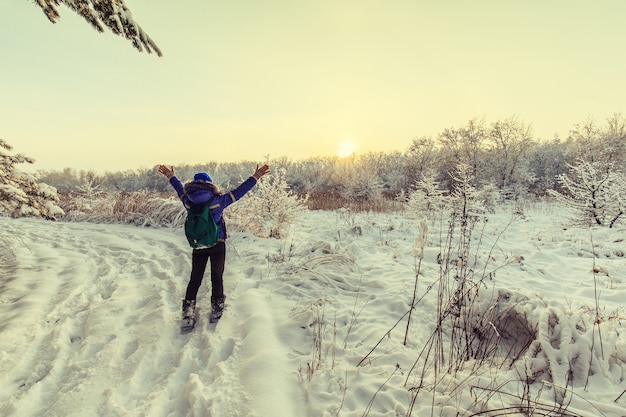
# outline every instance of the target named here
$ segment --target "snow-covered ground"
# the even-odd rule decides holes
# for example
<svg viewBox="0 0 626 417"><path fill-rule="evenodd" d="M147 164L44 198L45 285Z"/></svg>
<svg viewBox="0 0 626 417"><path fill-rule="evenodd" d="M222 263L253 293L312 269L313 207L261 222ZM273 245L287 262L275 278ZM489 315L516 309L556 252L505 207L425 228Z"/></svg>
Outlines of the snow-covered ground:
<svg viewBox="0 0 626 417"><path fill-rule="evenodd" d="M227 310L218 325L208 324L208 279L199 292L200 322L191 334L179 333L181 301L190 270L190 252L181 229L141 229L133 226L0 218L1 236L10 240L15 257L6 257L0 273L0 416L202 416L315 417L406 416L424 369L422 387L412 407L412 416L498 416L527 405L526 415L626 416L626 378L626 234L623 229L587 229L563 227L564 213L548 205L529 206L509 225L512 210L502 209L474 231L475 244L485 278L476 306L478 316L490 314L489 308L515 311L515 319L524 323L510 332L494 323L504 347L524 325L536 330L535 339L512 366L471 359L453 374L422 364L421 353L436 329L439 276L440 226L430 222L416 294L420 300L412 314L407 343L403 343L415 281L414 238L419 235L418 220L402 214L352 214L348 212L311 212L281 240L258 238L247 234L230 232L225 279Z"/></svg>

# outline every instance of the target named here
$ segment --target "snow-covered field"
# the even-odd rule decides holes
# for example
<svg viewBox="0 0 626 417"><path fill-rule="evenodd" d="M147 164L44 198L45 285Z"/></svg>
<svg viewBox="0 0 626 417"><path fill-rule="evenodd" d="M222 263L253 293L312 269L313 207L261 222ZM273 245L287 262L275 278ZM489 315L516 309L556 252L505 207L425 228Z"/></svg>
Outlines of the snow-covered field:
<svg viewBox="0 0 626 417"><path fill-rule="evenodd" d="M0 218L1 237L9 239L15 256L4 257L0 279L0 416L130 416L387 417L408 415L413 397L412 416L496 416L523 409L526 415L626 416L626 367L626 234L623 229L587 229L564 227L564 213L556 207L540 204L529 207L511 223L511 209L501 209L473 234L482 276L486 276L475 304L476 316L491 316L492 311L514 311L519 327L491 324L501 341L494 355L502 355L503 346L520 347L515 334L526 326L536 331L528 347L513 365L471 358L452 374L446 374L448 347L440 346L442 370L424 364L422 350L437 327L437 299L440 274L440 225L430 222L417 288L417 299L405 345L406 317L413 296L417 261L413 252L419 221L402 214L352 214L348 212L311 212L281 240L258 238L247 234L230 232L225 279L227 310L218 325L208 324L208 279L199 292L200 323L191 335L179 333L181 300L190 270L190 252L181 229L141 229L133 226ZM443 328L443 341L452 330Z"/></svg>

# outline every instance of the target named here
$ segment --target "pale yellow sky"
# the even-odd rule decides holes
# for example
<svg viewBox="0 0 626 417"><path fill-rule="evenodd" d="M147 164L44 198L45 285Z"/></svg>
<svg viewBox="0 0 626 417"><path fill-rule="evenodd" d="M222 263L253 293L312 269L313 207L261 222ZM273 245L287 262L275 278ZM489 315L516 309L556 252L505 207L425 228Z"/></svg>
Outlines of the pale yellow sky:
<svg viewBox="0 0 626 417"><path fill-rule="evenodd" d="M36 159L36 169L94 169L98 171L132 169L163 163L172 164L247 160L262 161L266 155L296 159L336 154L341 142L350 137L359 152L405 150L416 136L436 135L446 128L462 126L473 118L484 118L489 123L515 115L533 126L536 138L564 137L573 126L591 116L602 122L613 113L623 113L626 88L625 27L626 2L619 0L596 2L577 0L457 0L453 1L361 0L256 0L208 1L126 0L136 19L165 53L163 57L136 52L129 42L110 33L100 34L62 6L60 22L52 26L38 7L26 0L3 0L0 5L0 136L20 152Z"/></svg>

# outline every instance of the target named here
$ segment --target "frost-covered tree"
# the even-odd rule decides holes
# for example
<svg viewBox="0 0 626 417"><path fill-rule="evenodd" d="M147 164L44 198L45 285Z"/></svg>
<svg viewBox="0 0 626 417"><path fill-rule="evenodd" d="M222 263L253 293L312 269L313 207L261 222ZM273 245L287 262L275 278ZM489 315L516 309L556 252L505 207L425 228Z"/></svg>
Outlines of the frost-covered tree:
<svg viewBox="0 0 626 417"><path fill-rule="evenodd" d="M300 162L289 167L288 174L288 182L291 186L292 190L303 193L309 193L335 191L336 185L333 181L335 171L337 164L337 157L312 157Z"/></svg>
<svg viewBox="0 0 626 417"><path fill-rule="evenodd" d="M607 160L624 164L626 161L626 120L622 114L616 113L607 119L607 123L603 130L603 146Z"/></svg>
<svg viewBox="0 0 626 417"><path fill-rule="evenodd" d="M597 162L603 159L601 145L601 127L594 118L590 117L580 124L576 124L569 134L567 142L568 162L571 164L577 164L576 161L583 160L591 162Z"/></svg>
<svg viewBox="0 0 626 417"><path fill-rule="evenodd" d="M439 135L438 140L441 147L442 155L442 167L445 172L451 172L457 169L461 164L466 165L471 169L471 175L475 185L479 184L486 175L484 171L486 146L489 135L489 131L485 125L485 120L472 119L464 127L446 129Z"/></svg>
<svg viewBox="0 0 626 417"><path fill-rule="evenodd" d="M592 162L612 163L617 165L626 163L626 119L620 114L614 114L606 120L606 124L602 125L590 116L584 123L575 125L575 129L571 130L568 139L568 152L570 155L570 163L575 164L580 159Z"/></svg>
<svg viewBox="0 0 626 417"><path fill-rule="evenodd" d="M528 164L529 170L535 179L531 188L543 192L549 189L555 189L559 187L557 176L567 172L567 163L566 146L556 135L552 140L540 143L535 143L529 151L528 160Z"/></svg>
<svg viewBox="0 0 626 417"><path fill-rule="evenodd" d="M8 215L13 217L38 216L53 220L59 215L63 215L63 210L56 206L59 200L56 189L43 183L39 184L33 175L16 170L15 165L22 163L34 163L33 159L20 154L12 155L8 152L13 148L5 141L0 138L0 215Z"/></svg>
<svg viewBox="0 0 626 417"><path fill-rule="evenodd" d="M426 176L433 172L438 162L438 153L436 149L434 140L430 137L419 137L414 139L413 139L406 153L406 162L404 168L404 172L406 179L409 184L415 184L420 181Z"/></svg>
<svg viewBox="0 0 626 417"><path fill-rule="evenodd" d="M110 29L114 34L122 36L131 41L134 47L140 51L153 52L159 56L163 56L157 45L137 23L134 19L124 0L36 0L33 2L42 9L46 16L52 23L56 23L61 17L57 7L63 4L87 21L97 32L104 32L106 27Z"/></svg>
<svg viewBox="0 0 626 417"><path fill-rule="evenodd" d="M576 211L575 223L587 225L594 224L611 228L622 219L626 208L626 174L622 171L615 169L613 165L600 162L590 162L580 159L577 164L570 166L570 173L559 175L559 181L567 192L567 194L561 194L553 190L549 190L550 193Z"/></svg>
<svg viewBox="0 0 626 417"><path fill-rule="evenodd" d="M402 189L408 188L411 184L406 181L405 171L406 161L406 157L403 153L395 151L389 152L369 152L359 157L356 162L358 165L362 165L367 175L376 177L382 185L382 189L393 194L398 192Z"/></svg>
<svg viewBox="0 0 626 417"><path fill-rule="evenodd" d="M522 187L526 187L531 176L527 174L526 153L533 143L531 126L520 121L517 117L513 116L505 120L496 122L492 124L489 130L489 137L490 147L488 155L488 165L492 180L494 181L497 188L502 190Z"/></svg>

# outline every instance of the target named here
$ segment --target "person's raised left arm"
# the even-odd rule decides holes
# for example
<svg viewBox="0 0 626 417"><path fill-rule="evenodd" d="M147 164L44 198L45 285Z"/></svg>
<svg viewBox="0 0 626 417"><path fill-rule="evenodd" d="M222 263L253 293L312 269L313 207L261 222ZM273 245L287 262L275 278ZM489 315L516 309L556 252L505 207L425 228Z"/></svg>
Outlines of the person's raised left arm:
<svg viewBox="0 0 626 417"><path fill-rule="evenodd" d="M174 166L168 167L165 165L161 164L158 168L158 172L162 174L168 178L168 180L175 176Z"/></svg>
<svg viewBox="0 0 626 417"><path fill-rule="evenodd" d="M255 172L252 176L258 181L259 179L270 172L269 166L266 164L260 167L257 164Z"/></svg>

